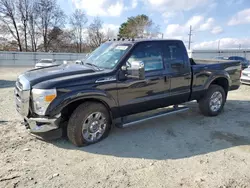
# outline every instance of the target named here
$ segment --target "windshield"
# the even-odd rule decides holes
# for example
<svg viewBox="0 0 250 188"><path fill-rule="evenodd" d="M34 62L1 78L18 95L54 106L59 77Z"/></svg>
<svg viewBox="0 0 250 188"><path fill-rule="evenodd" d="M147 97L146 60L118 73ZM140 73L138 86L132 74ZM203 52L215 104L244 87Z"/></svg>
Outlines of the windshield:
<svg viewBox="0 0 250 188"><path fill-rule="evenodd" d="M114 68L123 55L127 52L131 45L129 44L125 44L109 43L105 43L103 44L90 54L90 55L85 61L84 59L84 63L88 63L93 64L99 68L110 69Z"/></svg>

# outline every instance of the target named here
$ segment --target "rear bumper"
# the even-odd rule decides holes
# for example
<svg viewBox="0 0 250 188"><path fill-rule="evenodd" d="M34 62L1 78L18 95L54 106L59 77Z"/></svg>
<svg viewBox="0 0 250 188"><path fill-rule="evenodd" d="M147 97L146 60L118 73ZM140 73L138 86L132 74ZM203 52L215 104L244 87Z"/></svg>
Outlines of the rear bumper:
<svg viewBox="0 0 250 188"><path fill-rule="evenodd" d="M241 79L241 83L244 84L250 84L250 80L247 80Z"/></svg>
<svg viewBox="0 0 250 188"><path fill-rule="evenodd" d="M60 117L61 116L60 114L52 118L30 118L24 117L24 123L26 128L30 130L31 133L45 133L54 130L59 129Z"/></svg>

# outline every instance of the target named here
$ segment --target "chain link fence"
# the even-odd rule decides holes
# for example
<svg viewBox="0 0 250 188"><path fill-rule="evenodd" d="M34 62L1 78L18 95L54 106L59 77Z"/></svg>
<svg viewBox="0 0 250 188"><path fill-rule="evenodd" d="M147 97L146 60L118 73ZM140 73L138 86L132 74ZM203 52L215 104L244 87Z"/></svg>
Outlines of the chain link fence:
<svg viewBox="0 0 250 188"><path fill-rule="evenodd" d="M0 52L0 66L33 66L41 59L52 59L59 62L59 63L63 63L64 60L69 61L73 61L85 58L86 54L82 53L55 53L35 52L7 52L4 51Z"/></svg>
<svg viewBox="0 0 250 188"><path fill-rule="evenodd" d="M63 61L73 61L85 58L87 54L83 53L56 53L34 52L7 52L3 51L1 52L0 53L0 66L33 66L41 59L52 59L59 62L59 63L63 63ZM189 52L189 56L195 58L200 58L209 59L214 58L220 56L226 57L233 56L240 56L250 60L250 49L244 49L240 50L234 49L236 50L190 50Z"/></svg>

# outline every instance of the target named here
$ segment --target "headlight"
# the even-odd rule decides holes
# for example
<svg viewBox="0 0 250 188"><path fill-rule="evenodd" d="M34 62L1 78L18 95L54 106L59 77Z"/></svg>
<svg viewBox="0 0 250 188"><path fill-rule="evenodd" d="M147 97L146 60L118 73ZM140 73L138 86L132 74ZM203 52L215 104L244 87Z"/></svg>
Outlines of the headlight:
<svg viewBox="0 0 250 188"><path fill-rule="evenodd" d="M35 113L39 115L45 115L46 110L49 105L56 97L56 89L32 89L32 93L33 107Z"/></svg>

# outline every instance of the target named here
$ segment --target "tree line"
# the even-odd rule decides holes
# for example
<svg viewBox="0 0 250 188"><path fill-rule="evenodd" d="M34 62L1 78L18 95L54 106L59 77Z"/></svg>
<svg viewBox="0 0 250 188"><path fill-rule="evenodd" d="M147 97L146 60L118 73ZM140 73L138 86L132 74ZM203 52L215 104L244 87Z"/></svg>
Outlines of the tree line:
<svg viewBox="0 0 250 188"><path fill-rule="evenodd" d="M78 53L91 51L110 38L118 37L125 38L136 38L153 37L157 35L159 29L147 15L139 15L135 17L129 17L127 21L120 26L118 35L116 37L115 32L109 29L107 33L103 31L103 21L97 16L92 22L88 24L88 19L86 15L82 10L76 9L74 13L67 17L66 15L60 7L56 0L0 0L0 37L0 50L36 51L53 52L78 52Z"/></svg>

